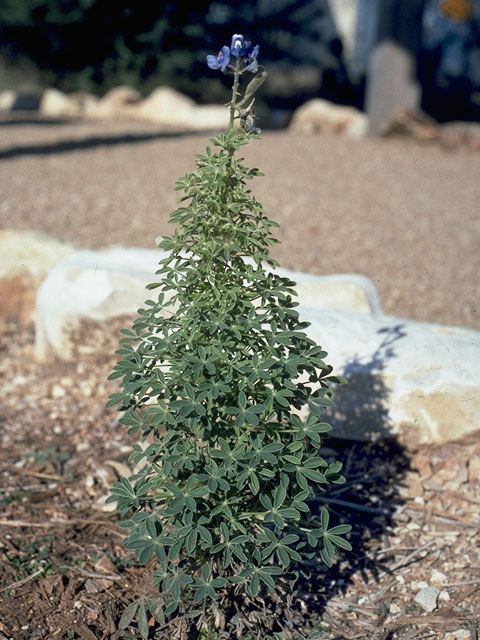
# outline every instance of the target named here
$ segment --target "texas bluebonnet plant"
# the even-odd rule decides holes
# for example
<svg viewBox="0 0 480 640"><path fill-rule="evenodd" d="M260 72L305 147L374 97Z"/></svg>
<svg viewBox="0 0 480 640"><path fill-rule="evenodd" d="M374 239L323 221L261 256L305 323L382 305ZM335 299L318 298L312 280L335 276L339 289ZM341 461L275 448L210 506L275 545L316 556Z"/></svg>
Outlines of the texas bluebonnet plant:
<svg viewBox="0 0 480 640"><path fill-rule="evenodd" d="M116 501L129 533L126 544L143 564L155 558L154 584L160 588L164 625L169 621L191 633L223 625L229 638L233 615L254 606L258 596L275 592L282 577L318 555L329 567L338 548L350 548L343 536L350 528L345 524L330 528L327 508L312 513L308 501L318 492L343 482L340 463L327 463L318 452L331 426L321 420L322 409L332 404L331 384L341 382L324 359L327 353L303 332L309 324L300 322L292 281L276 274L268 249L277 242L270 233L275 225L245 184L261 172L248 168L235 155L239 148L260 135L253 122L253 96L266 74L258 64L259 48L235 33L230 47L224 46L217 56L207 56L208 67L234 75L229 125L196 160L196 170L177 181L176 189L183 191L182 204L170 216L178 226L171 237L164 237L159 246L169 253L160 263L159 280L147 288L161 288L156 300L147 300L131 330L123 330L119 360L110 378L121 378L121 391L112 395L110 402L124 412L119 422L142 435L143 444L134 445L132 463L143 465L139 472L114 484L109 501ZM131 605L130 618L137 612L142 634L148 636L144 602ZM239 96L239 80L244 73L253 74L243 96ZM261 629L253 637L269 638Z"/></svg>

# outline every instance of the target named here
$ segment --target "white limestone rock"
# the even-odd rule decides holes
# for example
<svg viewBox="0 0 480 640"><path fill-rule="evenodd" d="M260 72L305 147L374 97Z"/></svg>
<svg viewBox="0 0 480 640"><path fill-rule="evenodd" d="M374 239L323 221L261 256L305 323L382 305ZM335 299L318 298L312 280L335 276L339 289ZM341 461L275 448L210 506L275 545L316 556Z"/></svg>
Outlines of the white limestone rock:
<svg viewBox="0 0 480 640"><path fill-rule="evenodd" d="M309 134L341 135L354 138L362 138L366 136L368 127L368 119L366 115L354 107L338 105L323 99L317 98L308 101L301 106L294 112L289 128L290 131L298 133Z"/></svg>
<svg viewBox="0 0 480 640"><path fill-rule="evenodd" d="M80 103L75 98L60 91L54 88L51 88L44 91L40 104L40 113L46 116L56 118L74 118L82 116L82 108Z"/></svg>
<svg viewBox="0 0 480 640"><path fill-rule="evenodd" d="M132 115L139 118L160 124L183 127L188 121L195 106L195 102L187 96L169 87L157 87L150 95L138 104L132 112Z"/></svg>
<svg viewBox="0 0 480 640"><path fill-rule="evenodd" d="M13 109L17 95L15 91L11 89L7 89L0 92L0 111L11 112Z"/></svg>
<svg viewBox="0 0 480 640"><path fill-rule="evenodd" d="M134 117L151 122L187 130L198 131L204 131L227 128L229 120L229 112L223 105L198 105L189 97L169 87L158 87L144 100L130 110L130 114Z"/></svg>
<svg viewBox="0 0 480 640"><path fill-rule="evenodd" d="M0 230L0 325L13 319L19 320L20 324L25 325L32 321L35 307L35 298L37 290L43 280L54 264L66 256L74 252L74 247L69 244L61 242L45 234L31 231L5 230Z"/></svg>
<svg viewBox="0 0 480 640"><path fill-rule="evenodd" d="M108 91L103 97L94 104L89 103L85 114L90 117L114 120L128 119L133 116L141 101L141 94L134 89L127 86L117 86Z"/></svg>
<svg viewBox="0 0 480 640"><path fill-rule="evenodd" d="M468 329L418 322L394 317L367 315L350 312L301 308L301 318L312 323L306 332L329 352L327 360L337 373L348 377L348 385L336 387L334 399L336 406L326 412L325 416L334 426L334 436L363 440L396 435L402 443L412 448L423 443L442 443L462 437L480 429L480 332Z"/></svg>
<svg viewBox="0 0 480 640"><path fill-rule="evenodd" d="M432 586L428 586L424 588L415 596L414 601L425 611L429 613L434 611L438 607L438 602L439 590Z"/></svg>
<svg viewBox="0 0 480 640"><path fill-rule="evenodd" d="M158 252L139 249L133 251L114 249L107 251L88 251L78 252L56 265L38 291L36 309L35 357L37 361L44 362L56 358L67 361L74 357L74 343L82 338L74 335L80 328L83 320L90 320L103 325L103 330L108 334L111 318L133 316L149 296L144 287L154 279L154 273L157 268L159 257ZM101 345L97 345L97 349L101 351Z"/></svg>
<svg viewBox="0 0 480 640"><path fill-rule="evenodd" d="M305 332L328 351L327 363L333 365L335 373L346 376L349 384L335 389L335 407L325 412L325 419L334 425L334 436L360 440L396 436L406 446L413 448L422 443L442 443L462 437L480 428L480 333L473 330L418 322L384 315L373 282L362 276L349 274L318 276L279 269L278 273L297 282L300 318L311 323ZM156 297L156 292L145 291L145 285L154 280L158 263L166 254L160 250L118 249L76 253L58 263L49 274L37 293L35 356L40 362L55 358L71 360L77 352L114 353L119 335L109 342L114 327L128 326L146 299ZM95 323L87 330L81 330L85 322Z"/></svg>
<svg viewBox="0 0 480 640"><path fill-rule="evenodd" d="M223 105L208 104L204 105L199 105L195 106L190 115L188 120L185 124L187 128L197 131L201 131L218 130L227 128L229 123L229 111Z"/></svg>
<svg viewBox="0 0 480 640"><path fill-rule="evenodd" d="M73 335L84 319L104 324L107 331L110 318L134 315L147 298L155 297L155 292L147 292L144 287L154 280L159 261L166 256L165 251L117 248L103 251L90 251L78 252L55 266L39 291L37 298L36 357L41 362L56 357L67 361L74 356L73 345L80 337ZM312 308L344 308L364 314L382 314L379 297L373 283L367 278L359 275L317 276L278 269L278 274L296 280L300 303Z"/></svg>

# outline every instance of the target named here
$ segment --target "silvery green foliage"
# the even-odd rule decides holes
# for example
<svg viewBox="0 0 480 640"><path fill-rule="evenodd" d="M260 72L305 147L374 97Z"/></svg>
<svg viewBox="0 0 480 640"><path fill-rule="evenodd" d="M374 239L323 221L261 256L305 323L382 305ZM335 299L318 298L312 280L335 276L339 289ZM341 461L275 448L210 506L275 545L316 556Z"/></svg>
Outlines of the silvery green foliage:
<svg viewBox="0 0 480 640"><path fill-rule="evenodd" d="M211 141L214 148L197 157L196 170L179 180L176 189L184 191L183 204L170 217L179 227L159 245L170 253L158 269L160 296L146 302L131 330L124 330L120 360L110 378L122 378L122 391L113 395L110 402L124 412L120 421L132 433L140 431L143 440L151 434L154 440L146 447L134 446L133 463L144 462L141 472L114 485L110 501L118 501L118 508L127 518L122 524L130 530L127 543L142 564L156 556L155 582L169 597L166 614L174 613L186 592L199 605L228 587L254 597L263 589L274 590L276 578L296 564L319 554L328 566L339 547L350 548L342 536L350 528L346 525L329 528L328 511L323 507L320 517L312 517L307 501L318 492L343 481L339 462L328 465L318 452L323 438L332 427L320 419L323 408L332 405L330 383L340 381L325 362L326 352L307 337L296 310L294 283L265 269L265 265L276 266L268 251L274 240L269 233L273 223L245 185L260 171L246 168L234 153L257 134L231 129ZM310 410L307 419L297 415L305 406Z"/></svg>
<svg viewBox="0 0 480 640"><path fill-rule="evenodd" d="M205 154L197 156L196 169L178 181L175 189L183 192L182 205L170 215L177 230L159 244L169 255L159 263L158 281L147 287L161 290L155 300L147 300L131 330L123 330L119 360L110 379L121 379L121 391L112 395L110 402L124 412L119 423L142 435L143 445L135 445L131 459L142 470L114 484L108 502L116 502L129 532L126 543L142 564L156 558L155 580L166 601L162 615L199 616L199 628L209 624L210 612L230 597L254 598L263 591L274 592L277 580L306 560L320 557L329 567L338 548L351 548L343 536L351 528L345 524L330 528L327 508L314 515L307 502L317 493L344 481L340 463L327 464L318 451L331 426L320 419L324 407L332 405L330 384L342 382L325 362L326 352L303 332L309 324L300 322L293 282L276 274L269 250L276 241L270 233L274 224L246 185L261 172L247 168L236 154L242 146L259 135L252 121L245 126L245 113L250 114L254 91L266 74L257 64L258 47L253 49L236 33L230 50L237 60L234 67L223 65L228 51L209 60L209 65L234 74L229 130L213 139ZM255 73L241 101L238 97L238 80L243 70ZM146 609L144 603L129 611L133 615Z"/></svg>

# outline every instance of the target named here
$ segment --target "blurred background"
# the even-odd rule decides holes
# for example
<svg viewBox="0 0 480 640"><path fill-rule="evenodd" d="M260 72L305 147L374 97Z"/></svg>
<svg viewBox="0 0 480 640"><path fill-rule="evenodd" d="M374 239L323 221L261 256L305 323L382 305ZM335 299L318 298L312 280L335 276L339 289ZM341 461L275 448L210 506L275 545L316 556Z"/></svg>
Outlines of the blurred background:
<svg viewBox="0 0 480 640"><path fill-rule="evenodd" d="M32 106L37 94L49 86L65 92L86 92L100 96L116 85L127 85L147 96L156 86L167 85L202 103L224 103L229 78L224 78L224 88L218 80L218 73L206 69L205 56L230 43L232 31L243 33L261 46L261 62L268 66L269 75L262 93L264 106L271 110L288 113L310 98L317 97L365 110L394 108L382 104L383 94L390 94L385 100L424 111L440 122L456 120L480 120L480 0L259 0L255 2L198 0L194 3L144 0L0 0L0 90L13 89L30 92Z"/></svg>

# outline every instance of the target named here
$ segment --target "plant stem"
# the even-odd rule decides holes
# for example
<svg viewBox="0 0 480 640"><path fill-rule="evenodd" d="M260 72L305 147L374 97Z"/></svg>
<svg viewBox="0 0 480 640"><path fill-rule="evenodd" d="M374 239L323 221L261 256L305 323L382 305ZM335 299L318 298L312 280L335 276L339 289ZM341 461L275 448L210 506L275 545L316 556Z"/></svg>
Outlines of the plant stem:
<svg viewBox="0 0 480 640"><path fill-rule="evenodd" d="M234 72L234 81L232 91L232 99L230 105L230 117L229 128L233 130L234 124L235 110L235 106L237 101L239 80L239 74L240 59L241 58L237 57Z"/></svg>

